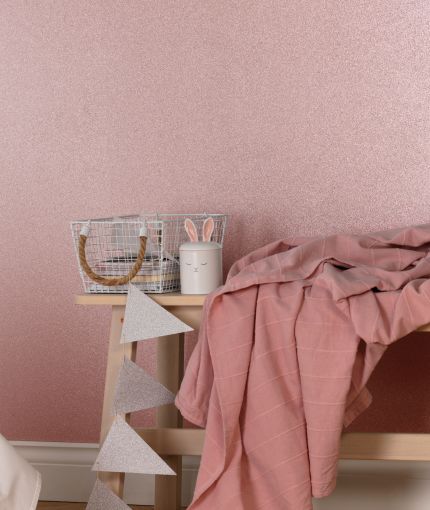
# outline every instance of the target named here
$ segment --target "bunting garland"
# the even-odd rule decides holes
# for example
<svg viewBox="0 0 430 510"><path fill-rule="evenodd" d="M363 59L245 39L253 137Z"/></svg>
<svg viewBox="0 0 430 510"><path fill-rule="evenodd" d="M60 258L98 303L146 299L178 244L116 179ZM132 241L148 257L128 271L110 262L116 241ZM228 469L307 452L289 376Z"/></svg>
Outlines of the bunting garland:
<svg viewBox="0 0 430 510"><path fill-rule="evenodd" d="M125 343L192 331L193 329L170 313L141 291L134 285L130 284L129 289L121 338L121 343Z"/></svg>
<svg viewBox="0 0 430 510"><path fill-rule="evenodd" d="M116 417L100 450L92 469L98 471L148 474L157 475L175 475L175 473L164 461L126 422L120 415L136 411L173 403L176 396L153 378L143 369L129 359L124 359L116 387L113 408ZM121 343L125 343L192 331L190 327L156 303L135 286L130 284L121 338ZM87 506L87 510L130 510L130 508L104 484L97 479Z"/></svg>
<svg viewBox="0 0 430 510"><path fill-rule="evenodd" d="M116 388L113 406L113 410L114 414L126 414L132 412L151 408L173 403L175 399L175 395L153 378L143 369L129 359L125 359L121 369Z"/></svg>
<svg viewBox="0 0 430 510"><path fill-rule="evenodd" d="M99 471L148 474L169 475L174 475L176 474L149 446L121 417L117 416L105 440L93 466L92 471Z"/></svg>
<svg viewBox="0 0 430 510"><path fill-rule="evenodd" d="M131 510L131 508L127 505L105 485L105 484L98 480L96 480L95 484L86 507L86 510Z"/></svg>

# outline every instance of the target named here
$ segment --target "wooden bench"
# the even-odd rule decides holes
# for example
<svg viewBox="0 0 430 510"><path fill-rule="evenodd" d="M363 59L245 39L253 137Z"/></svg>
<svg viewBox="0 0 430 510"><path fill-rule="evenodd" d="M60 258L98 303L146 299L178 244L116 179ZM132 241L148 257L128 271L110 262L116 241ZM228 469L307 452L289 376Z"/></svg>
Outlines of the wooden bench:
<svg viewBox="0 0 430 510"><path fill-rule="evenodd" d="M204 439L204 429L183 429L181 417L173 405L159 407L156 412L156 427L151 429L136 429L142 438L177 472L177 476L155 476L155 510L179 510L181 506L182 455L201 455ZM430 434L392 433L345 433L342 438L340 457L344 459L393 460L411 460L430 461ZM94 295L88 294L76 296L75 302L80 305L101 305L110 306L112 311L100 440L102 444L113 422L112 405L116 383L124 356L135 361L137 343L119 344L127 296L122 294L104 294ZM184 333L160 338L157 342L157 379L173 392L177 392L183 376L184 348ZM148 295L155 301L194 329L198 329L205 296L170 293ZM124 481L124 473L99 473L99 478L107 483L115 493L122 497ZM418 331L430 331L430 324L419 329ZM129 414L124 419L129 420Z"/></svg>

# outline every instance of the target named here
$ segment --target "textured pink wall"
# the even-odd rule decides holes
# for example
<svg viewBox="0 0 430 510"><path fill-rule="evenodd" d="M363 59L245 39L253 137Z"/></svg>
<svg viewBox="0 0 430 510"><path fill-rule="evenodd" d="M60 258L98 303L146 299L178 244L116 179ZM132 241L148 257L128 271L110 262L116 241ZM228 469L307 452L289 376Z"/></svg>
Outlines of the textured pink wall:
<svg viewBox="0 0 430 510"><path fill-rule="evenodd" d="M429 111L430 69L430 5L428 1L379 0L314 2L309 1L113 1L3 0L0 6L0 201L2 270L0 330L0 430L10 438L31 440L96 441L98 436L109 317L108 310L74 307L73 294L81 291L68 226L69 219L156 210L170 212L217 210L231 214L225 253L226 263L264 243L289 235L371 230L428 221L430 206L430 115ZM430 351L424 335L397 344L371 383L376 396L374 408L358 424L364 430L430 430L427 375ZM152 366L152 353L144 355L146 366Z"/></svg>

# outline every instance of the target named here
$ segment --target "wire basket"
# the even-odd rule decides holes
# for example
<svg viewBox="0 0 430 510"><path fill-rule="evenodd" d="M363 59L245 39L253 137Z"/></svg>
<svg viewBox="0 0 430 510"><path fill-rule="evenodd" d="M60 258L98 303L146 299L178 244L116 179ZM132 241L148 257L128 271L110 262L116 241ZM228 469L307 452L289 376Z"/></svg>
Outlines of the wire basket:
<svg viewBox="0 0 430 510"><path fill-rule="evenodd" d="M180 290L179 246L188 240L184 225L185 218L191 218L201 233L204 220L210 216L214 221L213 241L223 245L227 216L220 214L161 214L151 213L142 215L75 221L71 222L72 234L80 272L84 287L85 293L127 293L130 280L143 291L150 293L166 293Z"/></svg>

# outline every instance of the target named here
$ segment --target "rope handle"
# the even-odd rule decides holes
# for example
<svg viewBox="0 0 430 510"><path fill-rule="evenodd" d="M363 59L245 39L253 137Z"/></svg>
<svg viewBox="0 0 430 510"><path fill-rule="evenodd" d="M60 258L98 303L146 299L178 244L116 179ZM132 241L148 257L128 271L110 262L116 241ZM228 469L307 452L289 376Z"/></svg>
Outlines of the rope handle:
<svg viewBox="0 0 430 510"><path fill-rule="evenodd" d="M127 275L120 277L104 277L97 274L92 270L87 261L85 248L90 228L88 223L81 230L79 237L79 258L80 264L83 270L88 277L95 282L107 286L111 286L122 285L130 282L135 277L142 267L146 250L147 238L147 231L145 226L141 227L139 235L140 241L140 249L135 263Z"/></svg>

